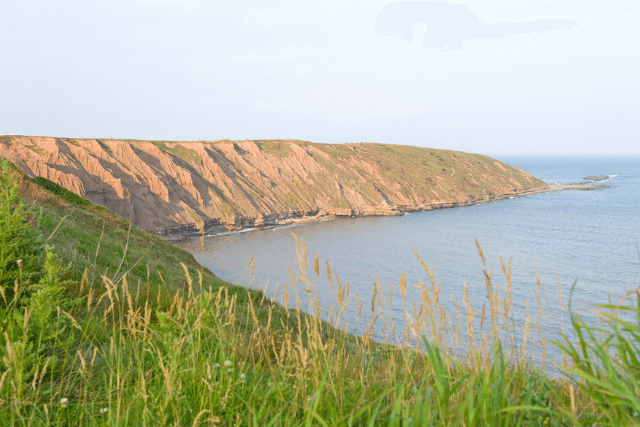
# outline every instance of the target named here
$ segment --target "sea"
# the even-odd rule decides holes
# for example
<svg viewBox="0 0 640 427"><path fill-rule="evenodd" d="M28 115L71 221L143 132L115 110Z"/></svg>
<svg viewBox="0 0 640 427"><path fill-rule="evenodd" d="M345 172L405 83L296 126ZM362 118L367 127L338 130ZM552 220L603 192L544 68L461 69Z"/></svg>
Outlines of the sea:
<svg viewBox="0 0 640 427"><path fill-rule="evenodd" d="M537 321L540 328L538 340L558 340L569 331L570 313L577 313L594 326L597 322L595 311L599 304L616 304L631 291L640 287L640 156L492 156L499 160L519 168L551 184L586 183L586 176L607 176L605 180L596 183L606 188L589 191L567 190L517 197L466 207L410 213L397 217L370 217L338 219L210 236L190 241L183 245L198 261L222 279L237 285L264 290L267 297L282 301L283 289L288 286L289 306L297 306L290 282L295 281L303 310L314 311L306 306L311 291L324 310L318 315L327 320L336 318L336 299L339 286L350 289L351 303L343 312L341 326L356 334L366 334L365 312L371 313L371 299L376 294L376 310L382 310L396 328L392 334L386 320L375 327L375 338L392 342L399 340L414 302L419 306L423 295L422 285L431 286L431 273L439 288L439 300L454 317L459 309L463 320L468 311L464 303L466 285L468 308L477 312L474 322L478 324L483 306L489 302L484 270L504 295L508 283L501 265L511 265L511 318L515 339L522 339L522 327L528 318ZM303 241L306 249L308 283L302 279L299 259L300 245ZM402 275L406 275L406 301L401 297L400 284ZM319 260L320 278L314 271L314 256ZM333 284L327 279L327 263L330 267ZM417 256L429 267L426 271ZM542 306L541 318L536 317Z"/></svg>

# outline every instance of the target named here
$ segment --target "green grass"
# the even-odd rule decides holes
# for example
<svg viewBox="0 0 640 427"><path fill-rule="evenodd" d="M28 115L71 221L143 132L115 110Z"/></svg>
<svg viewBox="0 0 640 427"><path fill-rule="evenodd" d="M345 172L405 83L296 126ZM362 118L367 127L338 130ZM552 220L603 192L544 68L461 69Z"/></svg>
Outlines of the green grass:
<svg viewBox="0 0 640 427"><path fill-rule="evenodd" d="M505 285L500 287L485 269L489 301L486 315L468 310L468 319L483 317L485 337L449 324L450 315L439 301L440 288L428 266L422 264L429 279L419 285L422 295L414 314L407 304L406 343L399 347L371 341L373 322L389 322L380 303L389 297L377 282L373 301L353 301L348 289L329 268L320 267L317 256L309 261L303 241L298 242L297 271L271 301L261 292L244 290L222 281L199 266L185 250L136 228L107 210L72 197L41 180L30 181L22 176L22 195L38 214L24 217L43 237L32 244L54 245L39 258L41 274L32 282L21 275L15 286L0 289L0 334L5 343L0 349L0 425L23 426L199 426L220 425L390 426L429 425L466 426L597 426L638 425L640 408L640 302L622 306L600 306L602 326L596 329L572 314L575 337L556 344L570 359L563 378L550 378L526 357L536 352L498 339L500 329L508 325L511 302L510 267L504 266ZM344 309L350 302L357 305L369 326L364 336L356 337L340 331ZM336 305L328 311L330 322L318 320L317 283L326 273L337 296ZM461 357L454 357L456 340L467 340L470 351ZM22 215L13 201L2 210L15 217ZM407 281L400 278L398 298L406 298ZM622 320L617 312L633 313L632 319ZM0 267L16 269L16 259ZM459 305L468 308L468 298Z"/></svg>
<svg viewBox="0 0 640 427"><path fill-rule="evenodd" d="M65 139L64 141L72 145L77 146L79 147L80 145L76 140L72 139Z"/></svg>
<svg viewBox="0 0 640 427"><path fill-rule="evenodd" d="M102 276L107 277L116 283L120 283L126 274L131 284L144 283L145 287L157 293L163 288L168 295L186 286L185 272L180 264L185 265L192 276L203 273L203 286L217 290L221 285L230 286L236 291L242 289L225 283L200 266L188 252L173 244L138 228L127 221L103 208L92 204L87 200L71 193L71 206L61 204L54 198L39 205L41 211L39 228L48 244L55 246L57 252L62 258L71 262L73 267L74 278L79 280L86 271L90 282L100 282Z"/></svg>
<svg viewBox="0 0 640 427"><path fill-rule="evenodd" d="M91 203L88 199L84 198L69 190L43 177L37 177L32 180L39 186L53 194L70 203L78 205L85 206L91 205Z"/></svg>
<svg viewBox="0 0 640 427"><path fill-rule="evenodd" d="M160 141L153 141L152 143L157 146L161 150L173 154L191 164L196 164L200 162L200 157L196 151L188 148L178 143L173 143L174 146L172 147L167 146L164 142Z"/></svg>
<svg viewBox="0 0 640 427"><path fill-rule="evenodd" d="M285 157L289 155L293 154L293 151L287 142L282 140L275 140L273 141L254 141L258 146L262 152L280 157Z"/></svg>
<svg viewBox="0 0 640 427"><path fill-rule="evenodd" d="M34 145L28 145L27 148L36 153L40 155L46 155L50 153L45 149L38 147Z"/></svg>

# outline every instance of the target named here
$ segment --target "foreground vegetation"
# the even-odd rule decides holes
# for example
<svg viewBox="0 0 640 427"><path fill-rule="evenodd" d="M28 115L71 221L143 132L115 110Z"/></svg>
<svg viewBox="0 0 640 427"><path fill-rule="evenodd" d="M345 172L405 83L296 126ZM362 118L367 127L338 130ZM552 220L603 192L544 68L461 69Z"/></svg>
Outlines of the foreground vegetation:
<svg viewBox="0 0 640 427"><path fill-rule="evenodd" d="M380 344L371 340L376 320L391 328L381 311L382 286L376 287L370 308L356 301L370 323L362 337L351 336L332 326L341 324L349 293L327 266L327 273L338 294L328 322L320 320L315 283L321 273L317 258L310 269L302 241L299 247L298 274L281 293L284 301L294 301L290 310L258 293L226 284L198 266L188 253L137 228L44 179L28 180L9 164L3 162L0 180L0 334L6 345L0 347L0 425L38 426L201 425L392 425L493 425L500 426L599 425L631 425L640 423L640 303L598 307L602 327L587 326L575 312L571 316L575 337L555 344L568 356L563 378L551 378L528 361L535 350L500 338L511 312L509 266L504 266L505 286L498 286L485 270L488 297L487 312L475 313L465 300L462 305L467 310L466 337L463 341L462 324L452 324L440 300L440 288L425 264L430 281L421 284L422 300L407 311L402 347ZM466 356L455 358L455 344L465 341ZM534 333L537 322L532 320L522 325L525 335ZM621 319L620 311L634 314L633 323ZM302 299L308 300L310 316L302 311ZM406 280L400 279L400 293L405 296Z"/></svg>

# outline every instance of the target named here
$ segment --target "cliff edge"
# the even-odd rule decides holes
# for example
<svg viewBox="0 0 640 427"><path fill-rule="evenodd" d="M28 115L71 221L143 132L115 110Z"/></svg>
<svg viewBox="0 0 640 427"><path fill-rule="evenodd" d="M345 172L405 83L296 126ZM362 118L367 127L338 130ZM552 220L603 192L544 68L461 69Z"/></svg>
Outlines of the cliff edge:
<svg viewBox="0 0 640 427"><path fill-rule="evenodd" d="M483 155L419 147L368 143L344 144L324 144L293 140L200 141L186 142L56 138L50 137L0 136L0 157L11 159L26 175L44 177L130 220L139 227L158 234L164 234L217 229L235 229L276 223L294 218L319 219L334 216L399 215L403 212L434 209L479 203L547 189L544 182L518 169Z"/></svg>

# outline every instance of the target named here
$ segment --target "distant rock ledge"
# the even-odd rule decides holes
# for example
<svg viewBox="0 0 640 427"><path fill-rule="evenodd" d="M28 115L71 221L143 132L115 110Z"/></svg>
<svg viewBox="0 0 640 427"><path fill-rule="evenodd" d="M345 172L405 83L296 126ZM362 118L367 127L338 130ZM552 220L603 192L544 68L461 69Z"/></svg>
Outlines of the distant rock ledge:
<svg viewBox="0 0 640 427"><path fill-rule="evenodd" d="M579 184L549 184L549 191L572 190L579 190L583 191L598 190L609 188L609 186L603 185Z"/></svg>
<svg viewBox="0 0 640 427"><path fill-rule="evenodd" d="M198 141L149 141L12 136L0 136L0 157L9 158L29 176L42 176L98 204L106 207L144 229L170 239L174 239L196 234L235 230L333 218L378 215L401 215L405 212L440 209L464 206L550 190L545 183L521 170L486 156L455 151L397 145L365 143L347 144L323 144L294 140Z"/></svg>
<svg viewBox="0 0 640 427"><path fill-rule="evenodd" d="M596 176L587 176L583 178L584 180L599 181L603 181L609 178L609 176L607 175L598 175Z"/></svg>

